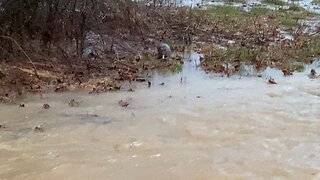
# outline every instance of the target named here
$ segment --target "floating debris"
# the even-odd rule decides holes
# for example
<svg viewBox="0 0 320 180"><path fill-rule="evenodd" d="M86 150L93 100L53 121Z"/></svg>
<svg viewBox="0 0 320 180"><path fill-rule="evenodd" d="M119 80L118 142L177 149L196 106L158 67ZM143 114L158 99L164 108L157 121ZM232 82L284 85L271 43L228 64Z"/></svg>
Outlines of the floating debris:
<svg viewBox="0 0 320 180"><path fill-rule="evenodd" d="M274 79L270 77L268 81L269 84L277 84L277 83Z"/></svg>
<svg viewBox="0 0 320 180"><path fill-rule="evenodd" d="M149 80L148 82L148 88L152 87L151 86L151 82Z"/></svg>
<svg viewBox="0 0 320 180"><path fill-rule="evenodd" d="M5 125L0 123L0 129L5 128L7 128Z"/></svg>
<svg viewBox="0 0 320 180"><path fill-rule="evenodd" d="M78 107L80 104L81 103L74 100L76 99L71 99L69 103L67 104L71 107Z"/></svg>
<svg viewBox="0 0 320 180"><path fill-rule="evenodd" d="M48 104L43 104L43 108L45 109L49 109L50 107L50 105Z"/></svg>
<svg viewBox="0 0 320 180"><path fill-rule="evenodd" d="M163 82L159 84L159 85L163 86L165 83Z"/></svg>
<svg viewBox="0 0 320 180"><path fill-rule="evenodd" d="M123 100L121 100L117 103L122 107L128 107L129 103L130 102Z"/></svg>
<svg viewBox="0 0 320 180"><path fill-rule="evenodd" d="M26 107L25 106L25 105L26 104L22 103L18 105L22 108Z"/></svg>
<svg viewBox="0 0 320 180"><path fill-rule="evenodd" d="M145 82L147 80L144 78L137 78L136 81L139 82Z"/></svg>
<svg viewBox="0 0 320 180"><path fill-rule="evenodd" d="M35 126L33 129L33 131L38 132L44 132L44 129L43 124L42 124Z"/></svg>
<svg viewBox="0 0 320 180"><path fill-rule="evenodd" d="M151 155L150 158L158 158L162 155L160 154L154 154L156 155Z"/></svg>
<svg viewBox="0 0 320 180"><path fill-rule="evenodd" d="M311 69L309 76L308 74L309 78L317 78L317 72L313 69Z"/></svg>

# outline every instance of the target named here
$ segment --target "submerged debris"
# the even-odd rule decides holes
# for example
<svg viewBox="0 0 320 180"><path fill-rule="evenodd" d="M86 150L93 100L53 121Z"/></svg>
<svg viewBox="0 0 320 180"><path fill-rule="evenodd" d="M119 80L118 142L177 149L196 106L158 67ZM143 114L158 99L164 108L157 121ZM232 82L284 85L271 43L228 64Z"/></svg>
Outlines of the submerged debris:
<svg viewBox="0 0 320 180"><path fill-rule="evenodd" d="M74 100L76 99L71 99L69 103L67 104L71 107L78 107L80 104L81 103Z"/></svg>
<svg viewBox="0 0 320 180"><path fill-rule="evenodd" d="M44 132L44 129L43 124L41 124L36 126L33 128L34 133L35 132Z"/></svg>
<svg viewBox="0 0 320 180"><path fill-rule="evenodd" d="M129 103L129 102L125 100L121 100L117 103L122 107L128 107Z"/></svg>
<svg viewBox="0 0 320 180"><path fill-rule="evenodd" d="M46 103L44 104L43 105L43 109L49 109L50 107L50 105Z"/></svg>
<svg viewBox="0 0 320 180"><path fill-rule="evenodd" d="M7 128L5 125L0 123L0 129L5 128Z"/></svg>

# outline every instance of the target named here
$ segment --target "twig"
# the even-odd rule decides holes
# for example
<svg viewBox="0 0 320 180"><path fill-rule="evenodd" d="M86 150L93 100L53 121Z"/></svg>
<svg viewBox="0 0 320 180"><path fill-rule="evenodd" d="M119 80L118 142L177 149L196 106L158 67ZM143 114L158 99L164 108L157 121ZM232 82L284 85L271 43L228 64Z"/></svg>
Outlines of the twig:
<svg viewBox="0 0 320 180"><path fill-rule="evenodd" d="M31 59L19 44L16 40L8 36L6 36L0 35L1 38L8 39L14 42L19 48L27 58L32 66L33 66L35 74L38 79L40 79L39 74L38 76L37 70L35 65Z"/></svg>

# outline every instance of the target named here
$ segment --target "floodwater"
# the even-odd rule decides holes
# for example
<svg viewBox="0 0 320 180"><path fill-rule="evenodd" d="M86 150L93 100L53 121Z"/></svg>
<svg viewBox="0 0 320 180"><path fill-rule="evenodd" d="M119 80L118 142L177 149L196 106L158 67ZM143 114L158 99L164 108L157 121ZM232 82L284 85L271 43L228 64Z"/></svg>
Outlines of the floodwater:
<svg viewBox="0 0 320 180"><path fill-rule="evenodd" d="M177 74L157 74L151 79L152 85L149 89L145 83L138 84L136 92L114 92L97 95L90 95L86 93L66 93L44 94L44 100L35 95L24 99L25 107L0 104L0 122L8 127L0 129L0 180L55 180L59 179L74 180L100 179L133 180L165 179L170 180L235 179L320 179L320 85L320 79L309 79L306 72L296 73L290 77L282 77L281 71L269 69L261 73L262 77L256 77L254 71L250 72L251 76L236 76L228 78L217 75L207 75L196 67L198 55L192 54L190 62L185 63L183 71ZM68 107L68 101L73 98L81 102L79 107ZM118 105L118 100L126 100L130 103L127 109ZM278 84L273 85L266 83L269 76L274 77ZM35 132L32 128L40 124L44 128L44 132ZM46 110L41 109L44 103L48 103L51 107ZM318 64L312 66L319 71Z"/></svg>

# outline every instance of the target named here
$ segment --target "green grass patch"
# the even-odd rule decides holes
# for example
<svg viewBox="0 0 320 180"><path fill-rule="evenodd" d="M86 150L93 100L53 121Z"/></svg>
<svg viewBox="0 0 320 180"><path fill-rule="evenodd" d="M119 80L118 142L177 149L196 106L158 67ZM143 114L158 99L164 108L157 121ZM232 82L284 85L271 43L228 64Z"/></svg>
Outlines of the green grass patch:
<svg viewBox="0 0 320 180"><path fill-rule="evenodd" d="M210 15L217 17L227 17L231 18L238 17L246 16L247 14L242 8L230 6L213 6L208 8L207 11Z"/></svg>
<svg viewBox="0 0 320 180"><path fill-rule="evenodd" d="M292 28L300 24L299 23L298 21L301 19L305 19L305 18L313 16L314 14L308 12L302 8L294 5L293 5L288 8L290 9L284 10L280 10L276 11L276 16L279 21L280 25L281 25L287 28Z"/></svg>
<svg viewBox="0 0 320 180"><path fill-rule="evenodd" d="M227 62L231 63L236 61L245 62L250 62L263 53L259 48L250 48L238 46L234 46L236 47L229 48L227 51L221 50L217 51L211 58L209 61L216 63L227 63Z"/></svg>
<svg viewBox="0 0 320 180"><path fill-rule="evenodd" d="M233 3L246 3L246 0L223 0L223 2L232 4Z"/></svg>
<svg viewBox="0 0 320 180"><path fill-rule="evenodd" d="M280 23L283 27L284 26L288 28L292 28L298 24L297 20L296 20L289 18L285 17L281 17L280 19Z"/></svg>
<svg viewBox="0 0 320 180"><path fill-rule="evenodd" d="M179 63L181 62L177 62L173 64L170 66L170 71L173 72L182 72L183 68L183 64Z"/></svg>
<svg viewBox="0 0 320 180"><path fill-rule="evenodd" d="M312 3L312 4L319 5L320 5L320 0L313 0Z"/></svg>
<svg viewBox="0 0 320 180"><path fill-rule="evenodd" d="M280 6L284 6L288 4L283 1L279 0L263 0L260 2L267 4L275 5Z"/></svg>
<svg viewBox="0 0 320 180"><path fill-rule="evenodd" d="M253 7L249 13L255 16L262 15L271 14L273 11L269 9L261 7Z"/></svg>
<svg viewBox="0 0 320 180"><path fill-rule="evenodd" d="M304 9L303 8L296 5L293 5L289 6L288 10L291 11L304 11Z"/></svg>
<svg viewBox="0 0 320 180"><path fill-rule="evenodd" d="M306 59L307 57L311 57L317 55L318 55L319 58L320 52L320 41L317 39L316 39L311 41L307 44L306 48L302 49L301 48L298 52L298 55L299 59Z"/></svg>
<svg viewBox="0 0 320 180"><path fill-rule="evenodd" d="M299 25L298 20L303 19L309 16L309 17L313 15L302 8L294 5L290 5L289 9L282 9L274 11L266 8L260 7L255 7L249 12L244 11L243 8L230 6L216 6L210 7L205 11L208 13L209 17L222 19L226 21L227 22L229 22L229 20L234 20L238 22L244 22L247 20L246 19L258 16L274 16L274 17L280 26L281 25L286 28L292 28L298 25Z"/></svg>
<svg viewBox="0 0 320 180"><path fill-rule="evenodd" d="M299 72L303 72L305 68L305 63L298 61L294 61L289 64L291 70L298 71Z"/></svg>

